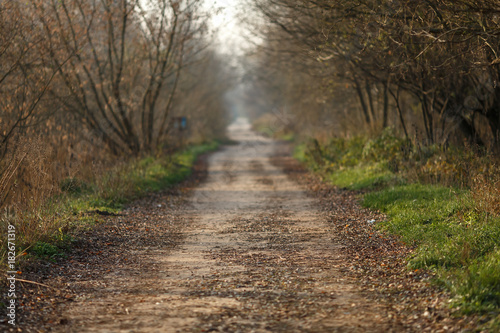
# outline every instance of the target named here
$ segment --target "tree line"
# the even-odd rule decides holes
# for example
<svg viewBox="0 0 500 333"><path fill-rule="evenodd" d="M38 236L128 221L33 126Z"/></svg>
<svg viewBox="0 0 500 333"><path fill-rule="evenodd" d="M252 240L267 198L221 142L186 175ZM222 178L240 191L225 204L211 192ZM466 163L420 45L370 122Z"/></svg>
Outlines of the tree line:
<svg viewBox="0 0 500 333"><path fill-rule="evenodd" d="M182 71L197 66L197 70L202 71L208 60L217 61L210 52L206 38L206 13L201 12L199 0L172 1L98 0L84 0L46 1L32 0L20 2L6 0L0 6L0 94L1 112L0 151L3 157L19 136L29 134L31 129L42 123L54 123L48 127L67 126L68 121L78 128L83 128L92 136L98 138L116 153L138 153L142 151L153 151L164 142L169 130L169 118L175 108L176 100L181 89L196 83L181 79ZM206 84L202 89L198 83L198 93L211 87Z"/></svg>
<svg viewBox="0 0 500 333"><path fill-rule="evenodd" d="M398 128L406 137L416 137L425 144L444 144L466 142L474 145L487 147L496 152L500 151L500 2L493 0L428 0L424 1L362 0L317 1L313 0L252 0L253 4L261 14L260 26L264 42L253 64L256 69L254 80L264 87L260 92L269 100L275 100L293 110L295 116L318 119L319 126L327 122L349 124L353 129L376 130L390 126Z"/></svg>
<svg viewBox="0 0 500 333"><path fill-rule="evenodd" d="M135 156L171 150L178 145L180 134L198 141L223 136L226 119L223 93L231 84L232 78L211 43L207 24L210 12L203 8L200 0L5 0L0 2L0 188L3 201L14 183L31 182L22 168L28 168L26 161L33 152L43 150L46 173L60 174L59 178L76 173L75 166L112 156ZM180 133L173 121L181 116L187 119L189 133Z"/></svg>

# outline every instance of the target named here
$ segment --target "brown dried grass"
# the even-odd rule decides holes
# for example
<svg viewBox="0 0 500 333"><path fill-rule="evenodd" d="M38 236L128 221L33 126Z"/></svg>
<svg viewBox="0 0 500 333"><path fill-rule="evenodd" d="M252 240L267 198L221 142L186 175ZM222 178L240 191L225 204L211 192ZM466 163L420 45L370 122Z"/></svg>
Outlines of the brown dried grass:
<svg viewBox="0 0 500 333"><path fill-rule="evenodd" d="M477 172L475 176L472 179L471 193L478 210L486 212L495 216L500 216L500 164L496 164L489 167L487 172Z"/></svg>
<svg viewBox="0 0 500 333"><path fill-rule="evenodd" d="M64 227L68 222L68 215L62 213L58 195L62 192L60 185L63 179L70 177L76 177L90 181L103 171L104 165L109 164L109 155L105 152L83 142L78 142L77 138L66 135L60 131L55 131L54 135L46 136L34 136L27 138L19 139L16 150L10 153L9 157L0 161L0 229L1 235L7 235L8 224L14 224L16 228L16 246L19 254L39 241L47 241L59 233L60 228ZM5 265L6 245L6 237L0 237L0 257Z"/></svg>

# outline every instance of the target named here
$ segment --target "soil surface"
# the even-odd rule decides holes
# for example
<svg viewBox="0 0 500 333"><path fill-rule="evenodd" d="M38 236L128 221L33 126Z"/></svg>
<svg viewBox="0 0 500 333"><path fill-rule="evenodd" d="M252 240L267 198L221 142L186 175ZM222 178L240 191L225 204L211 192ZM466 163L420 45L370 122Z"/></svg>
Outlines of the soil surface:
<svg viewBox="0 0 500 333"><path fill-rule="evenodd" d="M82 332L385 332L462 331L471 323L451 316L446 307L446 295L428 285L426 272L407 272L404 259L412 251L396 240L376 232L371 225L385 217L358 207L355 193L333 189L307 177L288 156L284 144L253 134L248 123L241 119L229 127L229 137L237 143L209 156L203 181L199 184L191 182L179 189L153 195L135 203L118 216L105 217L107 221L81 233L69 257L56 263L48 262L27 273L27 278L38 281L52 288L30 284L23 285L25 293L19 322L25 331Z"/></svg>

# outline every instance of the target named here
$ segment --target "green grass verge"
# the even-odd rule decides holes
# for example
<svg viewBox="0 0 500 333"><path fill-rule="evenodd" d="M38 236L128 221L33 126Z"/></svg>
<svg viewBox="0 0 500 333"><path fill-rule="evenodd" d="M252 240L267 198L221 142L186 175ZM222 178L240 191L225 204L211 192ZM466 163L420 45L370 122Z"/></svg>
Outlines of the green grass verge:
<svg viewBox="0 0 500 333"><path fill-rule="evenodd" d="M133 200L152 192L157 192L178 183L186 178L191 174L192 168L198 156L203 153L217 149L219 143L215 142L205 144L192 146L171 156L157 157L150 156L128 162L129 163L107 173L97 182L99 183L85 186L92 189L85 192L73 193L69 196L68 205L73 214L78 214L79 212L97 210L111 212L116 212L122 209L124 205Z"/></svg>
<svg viewBox="0 0 500 333"><path fill-rule="evenodd" d="M436 270L437 282L448 288L455 295L454 304L466 313L486 313L499 310L500 306L500 217L495 217L477 210L468 190L461 190L434 185L411 184L392 187L366 194L363 199L363 204L367 207L381 210L387 214L388 220L380 224L381 229L400 236L403 241L416 246L415 254L408 260L409 268L423 268Z"/></svg>
<svg viewBox="0 0 500 333"><path fill-rule="evenodd" d="M2 219L2 228L7 228L8 223L14 223L18 232L16 236L17 253L24 258L36 257L51 260L63 256L72 241L71 232L78 228L90 228L96 223L100 222L101 218L96 212L118 213L128 203L149 193L163 190L186 179L191 173L194 164L200 154L217 149L219 145L217 141L193 146L169 156L152 157L152 156L126 161L98 176L91 182L85 182L76 178L66 179L60 185L61 193L49 199L44 206L33 212L26 212L15 220ZM1 254L4 259L7 251L3 249Z"/></svg>
<svg viewBox="0 0 500 333"><path fill-rule="evenodd" d="M364 164L333 171L327 174L327 179L332 183L340 187L355 190L376 189L385 186L389 184L398 182L398 178L384 166L378 163L373 163L371 164Z"/></svg>
<svg viewBox="0 0 500 333"><path fill-rule="evenodd" d="M436 273L436 283L448 289L454 296L453 305L464 313L480 313L486 315L492 328L500 328L500 217L479 207L470 189L421 182L408 176L419 167L426 172L432 167L447 166L436 173L444 173L453 168L453 164L443 163L442 157L425 156L405 151L404 141L393 138L384 133L381 138L373 140L354 138L350 140L335 139L321 147L317 141L296 146L294 157L303 162L313 171L321 174L326 181L341 188L365 191L362 195L362 204L366 207L384 212L389 218L376 226L384 231L400 236L402 241L415 247L414 254L408 260L409 269L422 268L432 270Z"/></svg>

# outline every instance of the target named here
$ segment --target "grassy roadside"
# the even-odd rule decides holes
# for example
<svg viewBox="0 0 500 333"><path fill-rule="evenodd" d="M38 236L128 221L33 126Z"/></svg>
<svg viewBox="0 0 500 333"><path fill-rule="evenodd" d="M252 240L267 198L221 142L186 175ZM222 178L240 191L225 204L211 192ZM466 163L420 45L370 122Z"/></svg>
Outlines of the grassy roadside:
<svg viewBox="0 0 500 333"><path fill-rule="evenodd" d="M23 262L39 258L50 260L58 256L64 256L65 251L71 244L74 231L83 228L88 228L101 220L103 215L116 214L128 203L149 193L160 191L180 182L190 175L194 164L200 154L217 149L220 144L216 142L192 146L169 156L151 156L138 159L131 159L118 163L112 168L96 174L90 179L85 180L74 177L65 179L59 184L57 193L44 200L42 204L32 206L25 210L11 210L4 214L0 219L2 230L6 236L9 224L15 225L16 231L16 259L17 269L22 269ZM7 267L7 243L3 239L0 244L2 263L1 270L5 272Z"/></svg>
<svg viewBox="0 0 500 333"><path fill-rule="evenodd" d="M462 313L472 313L484 316L487 326L494 331L500 328L500 165L488 155L461 149L449 148L445 150L438 147L416 147L386 131L376 138L370 140L365 138L333 139L329 143L321 144L315 140L296 146L295 157L306 164L311 170L318 173L328 182L339 187L360 191L363 206L384 212L388 218L377 225L382 231L400 236L402 241L416 247L414 254L408 260L409 269L423 268L434 271L436 277L435 282L450 291L454 297L451 304Z"/></svg>

